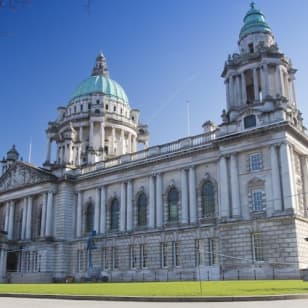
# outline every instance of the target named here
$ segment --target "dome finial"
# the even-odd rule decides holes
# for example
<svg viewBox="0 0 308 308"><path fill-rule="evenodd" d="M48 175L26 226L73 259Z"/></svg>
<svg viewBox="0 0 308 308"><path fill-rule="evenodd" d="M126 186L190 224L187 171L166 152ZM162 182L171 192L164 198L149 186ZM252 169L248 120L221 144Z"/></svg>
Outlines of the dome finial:
<svg viewBox="0 0 308 308"><path fill-rule="evenodd" d="M101 75L107 78L109 78L109 73L107 65L105 56L103 54L101 50L96 58L96 62L94 67L92 71L92 76L97 76Z"/></svg>
<svg viewBox="0 0 308 308"><path fill-rule="evenodd" d="M255 9L255 2L252 1L250 4L251 9Z"/></svg>

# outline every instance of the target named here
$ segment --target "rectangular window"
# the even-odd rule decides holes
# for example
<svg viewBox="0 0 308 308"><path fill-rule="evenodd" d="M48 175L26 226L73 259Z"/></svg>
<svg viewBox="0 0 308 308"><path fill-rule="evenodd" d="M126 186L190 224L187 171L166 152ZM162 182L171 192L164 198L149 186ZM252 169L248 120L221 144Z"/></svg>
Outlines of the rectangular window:
<svg viewBox="0 0 308 308"><path fill-rule="evenodd" d="M218 263L217 250L217 245L216 240L212 238L213 239L208 239L208 260L209 266L212 266L217 264Z"/></svg>
<svg viewBox="0 0 308 308"><path fill-rule="evenodd" d="M132 269L135 269L136 267L136 262L135 247L134 245L130 245L129 248L130 265L131 270Z"/></svg>
<svg viewBox="0 0 308 308"><path fill-rule="evenodd" d="M146 268L147 266L147 256L145 246L146 245L142 244L140 246L140 268Z"/></svg>
<svg viewBox="0 0 308 308"><path fill-rule="evenodd" d="M160 258L161 268L164 268L168 266L167 259L167 243L160 243Z"/></svg>
<svg viewBox="0 0 308 308"><path fill-rule="evenodd" d="M255 233L253 234L252 235L252 251L253 261L264 261L263 250L263 241L262 234L260 233Z"/></svg>
<svg viewBox="0 0 308 308"><path fill-rule="evenodd" d="M251 194L252 198L252 210L255 211L262 211L264 210L263 201L263 191L261 190L253 190Z"/></svg>
<svg viewBox="0 0 308 308"><path fill-rule="evenodd" d="M200 241L201 240L197 239L195 241L195 266L199 266L201 264L201 260L200 255L201 257L200 250Z"/></svg>
<svg viewBox="0 0 308 308"><path fill-rule="evenodd" d="M179 243L174 241L172 243L172 263L173 267L176 267L180 265L179 250Z"/></svg>
<svg viewBox="0 0 308 308"><path fill-rule="evenodd" d="M262 158L262 154L260 153L254 153L249 155L249 163L250 171L257 171L262 169L263 167Z"/></svg>
<svg viewBox="0 0 308 308"><path fill-rule="evenodd" d="M83 105L81 103L80 107L80 111L83 111Z"/></svg>
<svg viewBox="0 0 308 308"><path fill-rule="evenodd" d="M86 259L85 251L82 249L81 249L77 251L77 271L79 272L83 272L85 269L85 257Z"/></svg>
<svg viewBox="0 0 308 308"><path fill-rule="evenodd" d="M101 266L103 270L107 270L109 269L108 254L108 248L106 247L104 248L102 248L101 253Z"/></svg>
<svg viewBox="0 0 308 308"><path fill-rule="evenodd" d="M111 251L112 259L112 270L117 269L118 269L118 248L116 247L112 247Z"/></svg>

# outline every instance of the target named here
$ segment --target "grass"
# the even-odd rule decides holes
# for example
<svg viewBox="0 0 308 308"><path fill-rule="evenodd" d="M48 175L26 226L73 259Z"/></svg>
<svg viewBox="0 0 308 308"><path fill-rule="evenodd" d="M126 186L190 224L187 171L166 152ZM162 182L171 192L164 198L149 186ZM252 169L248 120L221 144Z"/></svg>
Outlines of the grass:
<svg viewBox="0 0 308 308"><path fill-rule="evenodd" d="M128 296L219 296L241 296L264 295L293 294L308 293L308 282L304 282L300 280L281 280L267 281L222 281L198 282L151 282L129 283L89 283L81 284L77 283L67 284L0 284L0 293L54 294L77 295L97 295Z"/></svg>

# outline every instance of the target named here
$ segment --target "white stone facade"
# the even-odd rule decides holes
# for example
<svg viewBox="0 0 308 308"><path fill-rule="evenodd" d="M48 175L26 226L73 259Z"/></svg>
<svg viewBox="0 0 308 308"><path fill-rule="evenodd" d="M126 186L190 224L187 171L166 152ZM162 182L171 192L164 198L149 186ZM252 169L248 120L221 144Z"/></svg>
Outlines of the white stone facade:
<svg viewBox="0 0 308 308"><path fill-rule="evenodd" d="M279 50L271 33L261 32L247 35L239 41L240 53L229 57L222 75L226 82L227 108L223 112L221 125L205 122L203 134L148 148L148 127L139 123L139 111L131 109L127 103L103 91L83 94L71 100L67 107L60 107L58 120L49 123L47 131L48 145L45 168L36 167L18 160L18 152L13 147L2 162L3 172L0 181L0 260L0 282L43 282L65 279L72 275L77 281L98 274L106 276L112 281L131 281L249 279L298 278L308 265L308 243L304 241L308 234L308 140L296 102L293 82L295 72L290 62ZM97 59L92 75L109 77L105 59L101 54ZM53 162L51 155L51 142L57 144L57 153ZM88 249L90 233L95 243L95 249ZM143 143L146 148L137 152L137 143Z"/></svg>

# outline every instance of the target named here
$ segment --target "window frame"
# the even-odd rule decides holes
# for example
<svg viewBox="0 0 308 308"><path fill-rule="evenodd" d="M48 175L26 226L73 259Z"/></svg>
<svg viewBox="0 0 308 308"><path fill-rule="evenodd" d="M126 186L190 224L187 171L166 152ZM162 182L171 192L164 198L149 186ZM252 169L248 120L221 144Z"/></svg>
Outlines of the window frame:
<svg viewBox="0 0 308 308"><path fill-rule="evenodd" d="M167 198L168 212L168 222L170 223L174 223L179 221L179 192L176 187L172 187L168 192Z"/></svg>
<svg viewBox="0 0 308 308"><path fill-rule="evenodd" d="M259 171L263 169L263 157L261 152L254 152L249 154L249 170L254 172Z"/></svg>
<svg viewBox="0 0 308 308"><path fill-rule="evenodd" d="M263 236L261 232L251 233L252 257L254 262L264 262L264 245Z"/></svg>
<svg viewBox="0 0 308 308"><path fill-rule="evenodd" d="M202 210L202 217L204 218L215 217L216 215L216 189L214 184L211 180L207 180L203 182L201 189ZM209 195L209 191L205 189L205 186L209 186L207 185L211 185L212 192L212 196Z"/></svg>

